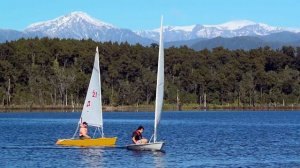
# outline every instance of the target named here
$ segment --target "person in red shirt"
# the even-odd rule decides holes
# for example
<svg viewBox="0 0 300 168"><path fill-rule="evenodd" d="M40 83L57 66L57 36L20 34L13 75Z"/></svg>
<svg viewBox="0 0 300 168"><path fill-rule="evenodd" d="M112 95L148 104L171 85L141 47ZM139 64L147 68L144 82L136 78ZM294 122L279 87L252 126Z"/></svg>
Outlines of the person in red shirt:
<svg viewBox="0 0 300 168"><path fill-rule="evenodd" d="M137 130L135 130L132 134L132 139L133 143L138 144L144 144L148 143L148 140L147 139L142 137L142 134L144 130L144 127L143 126L139 126Z"/></svg>

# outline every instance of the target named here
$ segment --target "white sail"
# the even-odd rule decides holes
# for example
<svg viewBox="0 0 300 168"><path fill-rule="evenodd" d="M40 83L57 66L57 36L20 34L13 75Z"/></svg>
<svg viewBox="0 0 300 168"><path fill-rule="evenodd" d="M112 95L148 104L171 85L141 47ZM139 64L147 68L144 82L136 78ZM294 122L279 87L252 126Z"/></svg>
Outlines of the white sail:
<svg viewBox="0 0 300 168"><path fill-rule="evenodd" d="M86 122L87 122L89 126L101 127L103 131L103 123L102 110L101 89L100 74L99 55L98 48L97 46L96 51L94 63L92 74L89 85L81 116L79 123Z"/></svg>
<svg viewBox="0 0 300 168"><path fill-rule="evenodd" d="M161 27L160 32L159 51L158 62L157 81L156 94L155 113L154 132L154 142L156 142L157 136L157 128L160 121L163 103L164 89L164 55L163 36L163 17L161 17Z"/></svg>

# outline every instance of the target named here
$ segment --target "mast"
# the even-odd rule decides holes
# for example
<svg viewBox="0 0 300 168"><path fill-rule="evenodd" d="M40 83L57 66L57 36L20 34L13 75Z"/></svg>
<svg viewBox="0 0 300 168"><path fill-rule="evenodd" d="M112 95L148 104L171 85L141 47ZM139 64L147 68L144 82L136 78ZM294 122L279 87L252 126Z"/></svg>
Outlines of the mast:
<svg viewBox="0 0 300 168"><path fill-rule="evenodd" d="M98 65L99 69L98 73L99 91L99 104L100 102L99 107L100 105L99 111L101 115L101 121L100 126L101 132L101 136L104 137L104 132L103 128L104 130L103 123L103 119L102 104L102 97L101 84L100 65L100 60L98 46L96 48L96 55L98 55Z"/></svg>
<svg viewBox="0 0 300 168"><path fill-rule="evenodd" d="M161 16L161 26L160 33L159 50L158 63L157 80L156 95L155 112L154 131L154 142L156 142L157 138L157 128L160 121L162 108L163 103L164 85L164 55L163 36L163 16Z"/></svg>

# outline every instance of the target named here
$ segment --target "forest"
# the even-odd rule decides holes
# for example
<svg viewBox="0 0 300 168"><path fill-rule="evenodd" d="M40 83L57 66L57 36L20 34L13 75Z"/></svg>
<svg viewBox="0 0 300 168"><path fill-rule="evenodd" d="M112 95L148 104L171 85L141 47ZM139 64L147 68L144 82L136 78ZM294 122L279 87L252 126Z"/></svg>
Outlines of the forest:
<svg viewBox="0 0 300 168"><path fill-rule="evenodd" d="M59 106L82 105L85 98L94 60L96 46L99 46L102 90L102 103L109 106L154 104L155 99L156 76L158 56L158 45L154 43L149 46L143 46L139 44L131 45L127 43L97 42L90 40L85 40L38 38L32 39L21 39L0 44L0 106L13 106L22 105L27 106L38 105L42 106L46 105ZM210 105L250 106L254 107L261 106L299 106L300 102L300 47L285 46L279 49L274 50L267 46L260 48L248 50L229 50L222 47L218 47L211 50L205 49L198 52L185 46L176 48L172 47L165 49L165 83L164 104L195 104L200 106L206 103Z"/></svg>

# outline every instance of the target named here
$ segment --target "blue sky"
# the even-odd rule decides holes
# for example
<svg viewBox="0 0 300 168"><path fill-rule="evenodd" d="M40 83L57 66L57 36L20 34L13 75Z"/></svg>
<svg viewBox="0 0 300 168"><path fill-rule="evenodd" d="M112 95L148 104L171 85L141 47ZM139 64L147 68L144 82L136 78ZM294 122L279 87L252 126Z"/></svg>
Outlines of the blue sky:
<svg viewBox="0 0 300 168"><path fill-rule="evenodd" d="M179 26L195 24L218 24L233 20L251 20L256 22L260 22L275 26L296 28L300 28L300 0L3 0L0 4L0 29L9 29L22 30L26 28L29 24L56 18L74 11L81 11L85 12L93 17L122 28L128 28L133 30L148 29L158 28L160 24L160 15L164 14L164 25L179 25Z"/></svg>

